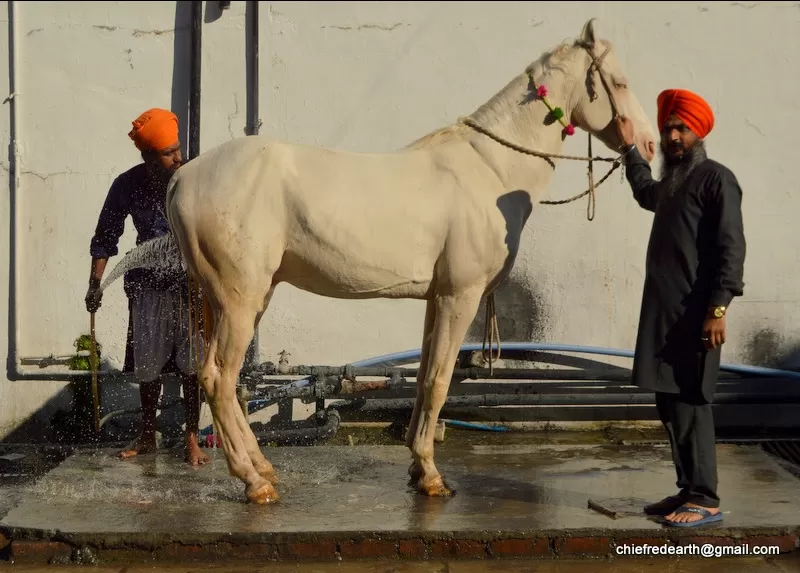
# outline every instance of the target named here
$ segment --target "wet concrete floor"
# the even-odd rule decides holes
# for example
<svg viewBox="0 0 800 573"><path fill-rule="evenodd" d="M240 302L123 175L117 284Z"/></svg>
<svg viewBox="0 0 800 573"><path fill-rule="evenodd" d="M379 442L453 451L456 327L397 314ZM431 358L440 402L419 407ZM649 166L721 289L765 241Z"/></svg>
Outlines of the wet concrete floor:
<svg viewBox="0 0 800 573"><path fill-rule="evenodd" d="M417 573L523 573L714 573L721 571L733 573L795 573L800 571L800 558L791 554L773 559L741 558L721 558L674 560L631 560L611 562L601 561L576 561L564 560L558 561L528 560L493 562L443 561L391 563L384 562L374 563L361 562L320 564L275 563L263 565L149 565L106 567L91 567L92 573L217 573ZM11 573L81 573L87 570L85 566L33 566L5 565L0 562L0 571Z"/></svg>
<svg viewBox="0 0 800 573"><path fill-rule="evenodd" d="M437 466L458 495L448 499L432 499L417 495L408 483L409 451L403 446L326 446L266 449L283 482L277 487L283 499L276 505L263 507L245 504L242 484L228 474L222 450L207 450L213 463L196 470L186 465L178 455L163 451L124 462L117 459L115 450L77 452L32 485L22 489L0 522L1 526L104 535L119 533L169 533L187 535L194 533L387 532L419 531L432 532L587 529L622 530L664 529L662 525L641 515L641 506L675 492L675 475L667 446L482 445L437 450ZM778 527L800 525L799 480L756 446L718 445L719 487L725 519L721 527ZM591 498L618 512L616 520L586 507Z"/></svg>

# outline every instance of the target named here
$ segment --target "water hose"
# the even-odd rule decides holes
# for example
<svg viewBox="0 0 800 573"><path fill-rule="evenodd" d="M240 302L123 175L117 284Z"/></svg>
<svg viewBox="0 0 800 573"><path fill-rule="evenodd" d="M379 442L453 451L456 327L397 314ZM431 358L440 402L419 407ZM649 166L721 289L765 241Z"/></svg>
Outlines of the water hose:
<svg viewBox="0 0 800 573"><path fill-rule="evenodd" d="M590 346L519 342L517 343L503 343L503 350L508 351L573 352L571 353L601 355L628 358L634 358L634 351ZM751 375L775 378L785 378L795 380L800 380L800 371L761 367L738 364L723 363L719 366L721 371L745 375ZM367 366L406 364L420 361L421 349L414 349L375 357L352 363L351 367L369 367ZM459 352L482 350L483 344L463 344Z"/></svg>
<svg viewBox="0 0 800 573"><path fill-rule="evenodd" d="M90 317L90 328L91 346L90 365L92 376L92 380L91 384L93 401L93 415L95 432L99 434L100 428L100 408L98 382L98 371L99 361L97 355L95 331L95 312L91 312Z"/></svg>
<svg viewBox="0 0 800 573"><path fill-rule="evenodd" d="M508 432L509 428L502 425L490 425L451 419L446 419L442 418L441 421L446 425L468 429L472 429L484 431L497 432Z"/></svg>

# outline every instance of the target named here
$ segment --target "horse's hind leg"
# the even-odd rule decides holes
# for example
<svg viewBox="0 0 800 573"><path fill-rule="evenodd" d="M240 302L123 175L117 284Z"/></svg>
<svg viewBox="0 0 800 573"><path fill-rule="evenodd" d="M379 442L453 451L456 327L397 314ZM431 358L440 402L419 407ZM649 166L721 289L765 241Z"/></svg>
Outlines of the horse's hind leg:
<svg viewBox="0 0 800 573"><path fill-rule="evenodd" d="M420 361L417 378L417 385L415 405L406 435L406 444L409 449L412 449L413 444L416 433L424 398L424 383L429 361L432 334L436 316L436 306L433 300L428 300L426 306L426 310L424 322ZM422 475L422 468L413 460L408 472L413 481L417 481Z"/></svg>
<svg viewBox="0 0 800 573"><path fill-rule="evenodd" d="M213 330L207 356L202 370L201 379L209 401L215 421L219 427L223 446L230 473L245 482L247 496L250 501L262 504L278 501L279 496L271 483L256 471L251 458L254 443L257 451L257 443L250 427L246 422L236 397L236 380L247 348L252 338L257 310L239 299L233 300L219 296L211 305L219 307L218 319Z"/></svg>
<svg viewBox="0 0 800 573"><path fill-rule="evenodd" d="M261 476L270 481L274 485L280 483L274 468L264 455L248 423L240 409L237 418L237 422L245 438L247 450L255 469ZM254 332L257 328L263 315L267 309L275 290L275 285L272 285L264 299L264 303L262 309L257 315L254 322Z"/></svg>
<svg viewBox="0 0 800 573"><path fill-rule="evenodd" d="M416 463L421 470L421 476L418 481L418 490L430 496L449 496L453 492L446 486L434 463L434 436L439 414L446 400L456 359L462 342L471 323L475 316L484 290L483 286L437 296L435 300L436 316L432 335L430 353L423 386L424 395L423 402L411 450Z"/></svg>
<svg viewBox="0 0 800 573"><path fill-rule="evenodd" d="M264 478L268 480L274 485L278 485L279 480L272 465L266 458L260 448L242 412L242 416L236 415L237 426L240 430L245 440L246 448L256 472ZM204 305L203 309L204 317L204 321L207 326L208 332L213 332L213 313L207 299L204 299ZM265 296L262 310L256 316L254 323L254 332L258 325L260 320L267 308L275 290L274 284ZM217 428L217 434L221 437L222 432L220 428Z"/></svg>

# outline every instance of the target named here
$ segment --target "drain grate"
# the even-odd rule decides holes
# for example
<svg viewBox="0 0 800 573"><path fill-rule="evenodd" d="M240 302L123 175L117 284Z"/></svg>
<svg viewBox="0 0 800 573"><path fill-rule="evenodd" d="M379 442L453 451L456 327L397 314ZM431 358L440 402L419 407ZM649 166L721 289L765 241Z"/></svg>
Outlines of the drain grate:
<svg viewBox="0 0 800 573"><path fill-rule="evenodd" d="M800 468L800 441L794 440L769 440L761 443L761 448L766 452L780 458L793 464Z"/></svg>
<svg viewBox="0 0 800 573"><path fill-rule="evenodd" d="M752 446L757 445L763 451L769 455L779 460L785 468L795 475L800 479L800 438L796 437L788 437L775 439L734 437L735 438L722 438L718 439L718 443L722 443L736 445L748 445Z"/></svg>

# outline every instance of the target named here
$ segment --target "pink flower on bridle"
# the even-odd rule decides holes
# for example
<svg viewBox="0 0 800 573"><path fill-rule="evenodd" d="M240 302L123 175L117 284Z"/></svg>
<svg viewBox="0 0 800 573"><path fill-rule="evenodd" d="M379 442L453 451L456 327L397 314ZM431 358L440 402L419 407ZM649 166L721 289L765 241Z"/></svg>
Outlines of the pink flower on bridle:
<svg viewBox="0 0 800 573"><path fill-rule="evenodd" d="M562 132L569 137L575 134L575 128L571 123L567 124L564 118L564 111L559 107L553 107L549 101L546 98L548 91L545 85L539 85L536 91L537 96L546 104L551 113L551 116L560 122L563 126Z"/></svg>

